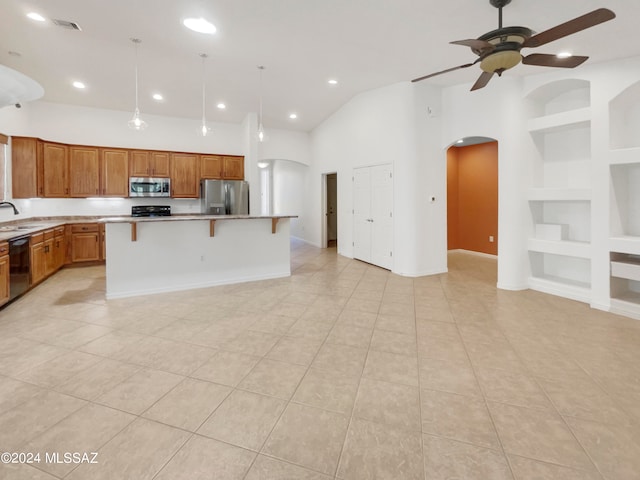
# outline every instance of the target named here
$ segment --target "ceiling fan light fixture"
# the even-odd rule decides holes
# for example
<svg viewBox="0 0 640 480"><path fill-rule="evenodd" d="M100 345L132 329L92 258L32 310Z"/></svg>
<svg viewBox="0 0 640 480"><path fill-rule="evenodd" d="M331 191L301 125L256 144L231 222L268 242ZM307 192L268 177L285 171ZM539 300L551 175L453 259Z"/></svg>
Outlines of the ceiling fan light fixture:
<svg viewBox="0 0 640 480"><path fill-rule="evenodd" d="M29 12L26 16L34 21L43 22L46 20L43 16L36 12Z"/></svg>
<svg viewBox="0 0 640 480"><path fill-rule="evenodd" d="M522 55L516 50L503 50L490 54L481 61L480 67L484 72L491 73L501 73L504 71L514 67L520 63L522 59Z"/></svg>
<svg viewBox="0 0 640 480"><path fill-rule="evenodd" d="M561 51L563 52L559 52L556 56L559 58L569 58L573 56L574 55L570 52L566 51Z"/></svg>
<svg viewBox="0 0 640 480"><path fill-rule="evenodd" d="M201 17L199 18L187 18L183 20L183 25L189 29L196 32L211 35L215 34L217 30L214 24Z"/></svg>

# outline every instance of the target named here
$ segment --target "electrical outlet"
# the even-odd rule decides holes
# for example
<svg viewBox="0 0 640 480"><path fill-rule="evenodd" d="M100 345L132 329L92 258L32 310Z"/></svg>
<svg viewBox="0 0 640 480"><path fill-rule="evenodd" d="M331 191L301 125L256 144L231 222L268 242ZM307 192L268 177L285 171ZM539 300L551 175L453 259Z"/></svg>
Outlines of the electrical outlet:
<svg viewBox="0 0 640 480"><path fill-rule="evenodd" d="M494 242L494 236L489 236L489 242L492 243Z"/></svg>

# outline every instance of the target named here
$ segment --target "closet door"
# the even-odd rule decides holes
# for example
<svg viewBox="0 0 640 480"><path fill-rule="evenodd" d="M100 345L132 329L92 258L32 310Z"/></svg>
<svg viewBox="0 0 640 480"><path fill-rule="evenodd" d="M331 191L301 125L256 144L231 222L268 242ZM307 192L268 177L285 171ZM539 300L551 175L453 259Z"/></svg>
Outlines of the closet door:
<svg viewBox="0 0 640 480"><path fill-rule="evenodd" d="M392 269L393 227L393 187L392 168L391 164L354 169L353 179L354 211L354 258L388 269Z"/></svg>
<svg viewBox="0 0 640 480"><path fill-rule="evenodd" d="M371 263L387 269L392 269L393 227L393 187L392 168L390 164L371 167L371 217L372 221L371 248Z"/></svg>
<svg viewBox="0 0 640 480"><path fill-rule="evenodd" d="M372 230L371 213L371 182L370 167L354 169L353 180L353 186L354 206L353 210L354 226L354 258L371 263L371 234Z"/></svg>

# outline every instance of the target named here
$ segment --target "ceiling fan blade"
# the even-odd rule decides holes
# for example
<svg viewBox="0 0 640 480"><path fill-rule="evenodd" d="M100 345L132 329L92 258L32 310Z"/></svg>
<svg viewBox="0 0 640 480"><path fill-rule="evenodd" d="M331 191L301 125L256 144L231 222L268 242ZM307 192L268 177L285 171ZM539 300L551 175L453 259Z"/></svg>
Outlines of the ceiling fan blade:
<svg viewBox="0 0 640 480"><path fill-rule="evenodd" d="M475 64L475 62L451 68L441 71L424 76L411 80L412 84L413 83L426 79L439 75L460 69L467 68Z"/></svg>
<svg viewBox="0 0 640 480"><path fill-rule="evenodd" d="M537 47L551 42L578 32L613 19L616 16L614 12L605 8L600 8L584 15L532 36L525 41L522 46L530 48Z"/></svg>
<svg viewBox="0 0 640 480"><path fill-rule="evenodd" d="M522 63L528 65L568 68L574 68L585 62L590 57L584 56L573 56L565 58L559 58L555 55L545 54L532 54L523 58Z"/></svg>
<svg viewBox="0 0 640 480"><path fill-rule="evenodd" d="M489 42L484 40L472 39L467 39L465 40L453 41L449 43L451 44L460 45L469 47L475 50L495 50L495 45Z"/></svg>
<svg viewBox="0 0 640 480"><path fill-rule="evenodd" d="M483 72L471 89L471 91L477 90L482 88L486 86L494 75L494 72Z"/></svg>

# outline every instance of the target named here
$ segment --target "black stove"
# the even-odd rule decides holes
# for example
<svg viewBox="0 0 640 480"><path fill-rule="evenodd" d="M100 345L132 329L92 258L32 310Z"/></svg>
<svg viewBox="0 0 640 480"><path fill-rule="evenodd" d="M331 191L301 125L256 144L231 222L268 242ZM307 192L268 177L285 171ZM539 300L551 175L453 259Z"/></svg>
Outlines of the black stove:
<svg viewBox="0 0 640 480"><path fill-rule="evenodd" d="M149 205L147 206L132 206L131 217L152 217L171 216L171 206L166 206Z"/></svg>

